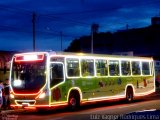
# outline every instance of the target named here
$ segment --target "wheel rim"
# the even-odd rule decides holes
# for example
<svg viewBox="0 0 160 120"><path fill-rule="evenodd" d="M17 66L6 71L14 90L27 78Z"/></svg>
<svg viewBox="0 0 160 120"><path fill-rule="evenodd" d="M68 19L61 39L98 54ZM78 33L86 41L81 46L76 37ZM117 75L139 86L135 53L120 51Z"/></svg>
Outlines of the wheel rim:
<svg viewBox="0 0 160 120"><path fill-rule="evenodd" d="M128 101L131 101L132 99L132 95L130 94L128 94Z"/></svg>
<svg viewBox="0 0 160 120"><path fill-rule="evenodd" d="M70 101L70 105L72 106L76 106L76 99L75 98L71 98Z"/></svg>
<svg viewBox="0 0 160 120"><path fill-rule="evenodd" d="M128 101L132 101L133 96L131 91L129 91L127 95L127 99Z"/></svg>

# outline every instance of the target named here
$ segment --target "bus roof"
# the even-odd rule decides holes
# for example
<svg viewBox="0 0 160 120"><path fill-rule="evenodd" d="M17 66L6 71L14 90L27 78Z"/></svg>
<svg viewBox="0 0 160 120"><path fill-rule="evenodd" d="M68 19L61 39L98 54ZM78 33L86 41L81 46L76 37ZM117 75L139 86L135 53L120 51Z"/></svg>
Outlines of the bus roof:
<svg viewBox="0 0 160 120"><path fill-rule="evenodd" d="M84 57L82 56L87 57L97 57L100 58L98 57L103 58L124 58L128 59L126 58L135 59L144 59L153 60L153 58L151 57L145 57L135 56L131 56L117 55L103 54L97 54L85 53L81 53L67 52L58 52L52 51L50 52L32 52L20 53L13 55L15 56L25 54L40 54L38 53L43 54L49 54L49 56L65 56L63 57L73 56L78 57L79 56Z"/></svg>
<svg viewBox="0 0 160 120"><path fill-rule="evenodd" d="M84 56L89 57L99 57L104 58L102 57L107 58L105 57L110 58L123 58L121 57L125 58L138 59L136 58L140 59L144 59L153 60L153 58L151 57L147 57L135 56L131 56L117 55L103 54L97 54L85 53L81 53L67 52L56 52L56 54L53 54L55 55L62 56L60 55L65 56L80 56L84 57L82 56L86 57ZM53 55L52 53L49 55Z"/></svg>

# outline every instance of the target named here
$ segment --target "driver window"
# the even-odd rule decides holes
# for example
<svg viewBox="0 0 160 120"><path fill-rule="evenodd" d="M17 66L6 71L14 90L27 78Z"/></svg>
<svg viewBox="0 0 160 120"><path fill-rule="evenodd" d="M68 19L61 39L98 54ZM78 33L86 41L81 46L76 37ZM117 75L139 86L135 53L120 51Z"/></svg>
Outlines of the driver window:
<svg viewBox="0 0 160 120"><path fill-rule="evenodd" d="M63 69L63 64L59 63L52 63L50 67L50 87L52 87L62 82L63 82L64 78Z"/></svg>

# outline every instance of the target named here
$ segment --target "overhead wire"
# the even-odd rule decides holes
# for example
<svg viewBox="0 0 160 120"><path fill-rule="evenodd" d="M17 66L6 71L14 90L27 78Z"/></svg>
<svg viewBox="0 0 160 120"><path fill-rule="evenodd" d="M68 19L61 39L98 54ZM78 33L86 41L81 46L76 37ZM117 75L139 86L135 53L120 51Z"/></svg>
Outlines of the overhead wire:
<svg viewBox="0 0 160 120"><path fill-rule="evenodd" d="M114 8L110 8L106 9L108 8L102 9L103 8L98 9L86 10L82 11L70 12L67 13L67 12L55 14L43 14L39 13L38 16L44 18L48 19L48 20L52 21L63 24L72 24L85 27L89 27L92 25L89 23L83 22L76 20L72 18L67 18L63 16L64 17L59 17L59 15L63 15L72 14L70 15L77 14L83 14L82 16L86 14L93 13L95 13L103 11L110 11L119 9L121 7L112 7ZM17 14L15 13L21 13L21 15L29 15L31 16L33 12L34 11L27 10L25 9L12 7L8 6L0 5L0 9L3 10L7 10L5 11L9 12ZM137 3L132 2L132 3L128 3L123 6L122 7L122 8L127 6L129 7L130 6L134 7L133 4L133 3L137 5L142 6L146 5L150 4L149 5L157 3L160 3L160 1L158 0L151 0L153 1L148 1ZM15 28L11 28L8 26L0 26L1 29L12 30L16 32L26 32L28 31L17 28L13 27ZM51 31L43 31L44 33L53 34L55 35L58 34L58 31L52 30L51 33L49 32ZM41 21L41 23L44 23L44 21ZM103 25L99 26L102 27L103 27ZM121 24L123 25L125 24L123 23ZM39 31L39 32L43 32L41 31ZM64 21L66 22L61 22ZM108 14L107 12L106 14ZM118 23L120 24L122 23ZM37 31L38 33L38 29ZM67 36L66 34L65 36Z"/></svg>

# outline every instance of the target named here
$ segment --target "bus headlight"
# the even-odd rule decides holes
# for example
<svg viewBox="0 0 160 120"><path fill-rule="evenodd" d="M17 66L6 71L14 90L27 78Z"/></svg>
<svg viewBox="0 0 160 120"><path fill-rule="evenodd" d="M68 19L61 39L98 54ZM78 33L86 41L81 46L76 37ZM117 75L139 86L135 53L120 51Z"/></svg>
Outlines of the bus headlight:
<svg viewBox="0 0 160 120"><path fill-rule="evenodd" d="M11 92L10 97L11 98L12 98L13 100L14 96Z"/></svg>
<svg viewBox="0 0 160 120"><path fill-rule="evenodd" d="M43 91L43 92L40 93L35 99L41 98L39 99L44 98L45 98L46 94L47 93Z"/></svg>
<svg viewBox="0 0 160 120"><path fill-rule="evenodd" d="M39 96L38 98L44 98L46 95L45 91L44 93L43 91Z"/></svg>
<svg viewBox="0 0 160 120"><path fill-rule="evenodd" d="M13 84L16 88L17 87L22 85L22 81L20 80L14 80Z"/></svg>

